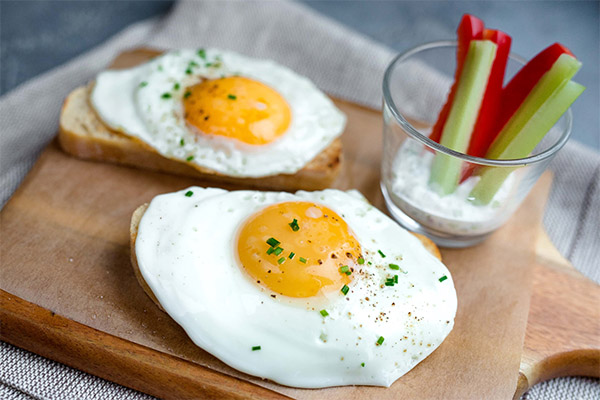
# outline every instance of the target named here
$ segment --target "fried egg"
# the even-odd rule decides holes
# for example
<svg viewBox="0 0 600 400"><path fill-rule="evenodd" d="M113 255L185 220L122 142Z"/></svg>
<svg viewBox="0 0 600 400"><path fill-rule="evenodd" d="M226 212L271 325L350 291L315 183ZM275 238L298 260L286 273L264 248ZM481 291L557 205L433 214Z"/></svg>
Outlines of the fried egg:
<svg viewBox="0 0 600 400"><path fill-rule="evenodd" d="M341 134L345 126L346 117L311 81L282 66L270 61L253 59L231 52L215 49L170 51L142 65L128 69L104 71L97 76L89 101L100 119L109 127L142 142L164 156L231 176L244 177L259 177L284 173L292 174L301 169Z"/></svg>
<svg viewBox="0 0 600 400"><path fill-rule="evenodd" d="M228 192L222 189L191 187L182 191L156 196L141 219L135 246L135 253L141 274L164 309L187 333L194 343L237 370L289 386L305 388L318 388L343 385L366 385L389 386L435 350L452 330L457 307L457 298L452 278L447 268L424 248L421 242L367 202L359 193L334 190L288 193L245 191Z"/></svg>

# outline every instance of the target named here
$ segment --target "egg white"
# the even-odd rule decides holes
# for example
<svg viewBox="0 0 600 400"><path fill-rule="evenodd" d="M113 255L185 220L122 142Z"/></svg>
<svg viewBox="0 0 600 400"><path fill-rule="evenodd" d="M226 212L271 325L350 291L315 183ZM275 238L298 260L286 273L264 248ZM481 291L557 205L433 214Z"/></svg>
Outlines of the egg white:
<svg viewBox="0 0 600 400"><path fill-rule="evenodd" d="M129 69L104 71L98 75L90 97L91 104L102 121L113 129L143 141L165 157L207 168L230 176L247 177L258 177L280 174L292 174L301 169L341 134L345 126L346 117L311 81L272 61L252 59L235 53L216 49L206 49L203 58L195 50L182 50L169 52L137 67ZM238 75L259 81L277 91L287 101L292 113L290 126L283 136L271 143L259 146L252 146L233 139L212 135L194 133L194 129L186 125L182 104L185 88L198 83L203 79L214 79ZM162 98L166 92L171 98ZM179 84L179 89L175 90L175 84ZM193 74L187 74L188 67Z"/></svg>
<svg viewBox="0 0 600 400"><path fill-rule="evenodd" d="M135 251L141 273L160 303L170 316L181 325L195 343L237 370L293 387L316 388L343 385L366 385L389 386L437 348L453 328L457 299L451 275L444 265L427 251L417 239L364 200L360 195L334 190L315 192L282 193L243 191L230 192L220 189L192 187L182 191L158 196L153 199L140 222ZM236 234L246 219L268 205L286 201L310 201L327 206L343 217L361 245L366 262L361 267L363 273L355 271L348 295L338 292L312 299L293 299L278 295L273 299L270 291L256 284L238 265L236 254ZM385 279L395 274L399 276L397 286L382 286ZM401 271L390 270L389 263L399 264ZM324 317L318 312L325 308L330 316ZM380 335L385 339L382 345L375 345ZM252 351L252 346L262 346L260 351ZM194 192L191 197L184 196L188 190Z"/></svg>

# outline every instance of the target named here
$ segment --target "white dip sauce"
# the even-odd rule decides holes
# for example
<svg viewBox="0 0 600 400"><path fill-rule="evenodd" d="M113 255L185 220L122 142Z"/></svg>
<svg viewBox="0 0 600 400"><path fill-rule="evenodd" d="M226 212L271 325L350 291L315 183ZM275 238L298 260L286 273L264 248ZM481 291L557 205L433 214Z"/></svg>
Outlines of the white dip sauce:
<svg viewBox="0 0 600 400"><path fill-rule="evenodd" d="M428 183L434 154L418 142L408 139L400 148L393 162L391 176L391 195L395 204L409 216L423 225L448 234L463 235L475 235L487 233L499 227L512 212L516 202L508 200L514 197L512 192L516 188L514 174L510 174L492 200L488 205L475 205L468 200L469 193L481 178L473 175L459 185L453 193L445 196L440 195L429 187Z"/></svg>

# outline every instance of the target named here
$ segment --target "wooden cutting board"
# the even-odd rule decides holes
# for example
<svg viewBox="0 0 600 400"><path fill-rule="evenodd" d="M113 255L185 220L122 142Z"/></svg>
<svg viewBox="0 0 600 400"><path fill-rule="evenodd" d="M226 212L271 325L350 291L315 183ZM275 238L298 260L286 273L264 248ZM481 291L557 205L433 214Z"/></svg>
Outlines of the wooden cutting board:
<svg viewBox="0 0 600 400"><path fill-rule="evenodd" d="M295 392L281 391L274 385L262 387L247 377L225 374L209 366L217 362L193 347L161 348L160 344L176 336L186 340L184 333L172 323L153 330L146 321L168 319L151 304L137 285L129 266L127 221L132 210L158 193L182 188L195 182L190 179L77 160L63 154L53 142L46 150L26 180L1 213L2 275L0 281L0 338L15 345L124 385L164 398L201 398L214 397L253 398L283 398L281 392L296 396ZM533 276L531 304L521 359L520 375L515 372L515 397L537 382L557 376L570 375L600 376L600 289L573 269L556 251L540 228L535 247L537 260L531 259ZM344 138L346 165L338 186L359 188L381 210L384 206L379 187L379 174L381 118L378 112L345 102L337 102L351 121ZM420 388L429 358L401 380ZM445 250L442 255L449 260L461 260L469 250ZM98 267L87 263L102 259L102 268L90 281L88 271ZM114 292L127 293L130 303L120 303L109 294ZM126 330L120 330L117 317L126 319L131 323ZM313 392L314 397L335 397L333 391ZM137 329L146 333L145 342L133 340ZM466 393L470 382L455 382L461 393ZM49 281L53 271L61 274L59 284ZM94 302L84 301L76 291L83 291ZM450 353L439 348L430 358ZM372 393L356 389L351 395ZM69 319L52 311L59 308ZM205 360L209 367L195 360Z"/></svg>

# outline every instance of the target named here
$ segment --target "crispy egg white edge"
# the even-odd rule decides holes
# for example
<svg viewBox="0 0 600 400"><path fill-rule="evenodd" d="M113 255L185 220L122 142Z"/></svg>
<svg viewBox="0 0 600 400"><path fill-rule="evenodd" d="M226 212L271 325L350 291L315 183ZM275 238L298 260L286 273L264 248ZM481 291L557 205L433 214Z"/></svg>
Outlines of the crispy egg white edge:
<svg viewBox="0 0 600 400"><path fill-rule="evenodd" d="M427 251L417 239L375 208L353 194L330 190L320 192L274 193L241 191L237 192L193 187L182 191L155 197L142 218L136 243L136 254L142 275L165 310L181 325L196 344L236 369L289 386L311 388L345 385L369 385L388 386L415 366L438 347L452 329L457 305L452 277L444 265ZM398 239L402 241L403 261L397 261L407 273L399 275L399 284L393 287L377 288L376 295L398 303L393 309L388 304L378 307L391 313L400 321L394 324L373 322L368 316L370 308L356 305L363 295L374 295L364 282L352 281L350 295L331 294L313 304L299 306L297 300L288 301L280 296L276 299L241 272L233 250L239 223L271 202L311 200L331 208L344 218L365 250L371 253L366 259L385 264L397 259ZM219 218L219 225L195 226L193 214L199 204L212 207L205 217L218 213L231 216ZM184 235L201 232L201 228L207 228L207 233L194 236L183 252L173 251L168 243L183 240ZM205 241L211 250L224 239L226 252L212 256L208 251L197 251L191 246ZM232 196L234 207L245 200L254 204L248 209L241 210L223 203L223 196ZM404 336L429 342L430 347L404 345L399 339ZM342 338L349 332L364 336L356 347L354 337L349 344L334 340ZM390 270L375 267L373 282L381 282ZM218 282L228 282L223 288L204 278L208 270ZM409 288L412 279L428 282L423 288ZM407 314L408 310L425 321L415 325ZM324 319L319 313L320 308L310 309L314 305L327 309L331 316ZM179 217L167 216L172 208L183 211ZM379 335L386 337L382 346L374 346ZM373 243L372 232L380 232L383 236ZM181 260L193 263L190 269L182 268ZM385 260L375 252L380 248L387 255ZM262 345L261 351L250 351L253 345ZM365 226L357 226L356 220L367 221ZM188 189L195 193L192 197L184 196ZM173 265L153 265L155 260ZM444 275L449 279L440 283L437 278ZM227 339L227 332L241 333ZM441 301L432 303L436 295L441 295ZM325 344L321 338L324 332L329 341ZM356 328L360 322L369 328ZM250 320L240 320L251 314ZM409 292L412 297L402 300Z"/></svg>
<svg viewBox="0 0 600 400"><path fill-rule="evenodd" d="M214 60L221 56L222 66L218 68L210 67L192 50L172 51L134 68L122 70L108 70L99 74L91 94L90 103L102 121L114 129L144 141L166 157L208 168L230 176L253 177L296 173L341 135L345 127L347 117L310 80L272 61L252 59L232 52L214 49L206 49L206 59ZM212 135L197 135L187 125L183 117L182 100L186 87L200 82L200 75L209 79L238 75L257 80L279 92L289 105L292 112L290 127L284 135L270 144L259 146L250 146L239 141ZM192 75L184 74L191 59L198 63ZM167 100L161 97L165 92L173 96ZM180 83L180 90L174 90L174 83ZM142 82L147 84L140 88Z"/></svg>

